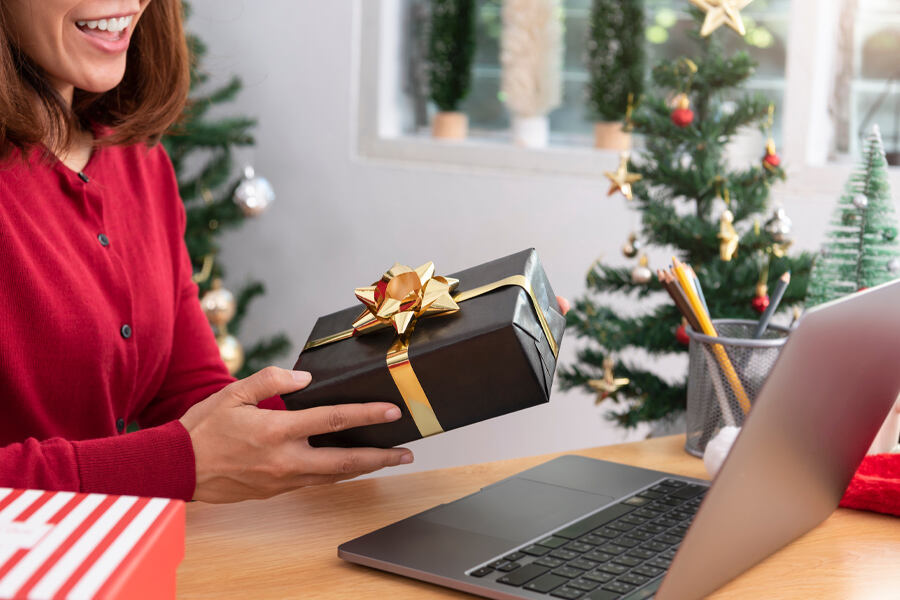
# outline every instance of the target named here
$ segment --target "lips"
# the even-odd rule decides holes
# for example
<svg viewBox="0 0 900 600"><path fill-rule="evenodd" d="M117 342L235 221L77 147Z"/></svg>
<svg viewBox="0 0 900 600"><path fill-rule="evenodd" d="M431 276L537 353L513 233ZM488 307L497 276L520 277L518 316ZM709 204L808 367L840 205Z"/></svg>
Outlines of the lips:
<svg viewBox="0 0 900 600"><path fill-rule="evenodd" d="M76 27L96 46L100 49L109 52L120 52L126 50L128 46L134 14L118 16L106 17L101 19L79 20L75 22Z"/></svg>

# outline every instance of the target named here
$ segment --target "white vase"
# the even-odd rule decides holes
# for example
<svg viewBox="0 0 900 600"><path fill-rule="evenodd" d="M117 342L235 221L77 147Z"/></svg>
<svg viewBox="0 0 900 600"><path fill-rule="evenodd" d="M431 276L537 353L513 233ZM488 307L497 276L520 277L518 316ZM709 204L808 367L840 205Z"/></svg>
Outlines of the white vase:
<svg viewBox="0 0 900 600"><path fill-rule="evenodd" d="M898 438L900 438L900 396L898 398L879 431L876 435L867 453L868 454L879 454L891 452L898 444Z"/></svg>
<svg viewBox="0 0 900 600"><path fill-rule="evenodd" d="M549 141L549 118L545 115L530 117L513 116L512 123L512 128L514 143L520 146L532 148L542 148L547 146Z"/></svg>

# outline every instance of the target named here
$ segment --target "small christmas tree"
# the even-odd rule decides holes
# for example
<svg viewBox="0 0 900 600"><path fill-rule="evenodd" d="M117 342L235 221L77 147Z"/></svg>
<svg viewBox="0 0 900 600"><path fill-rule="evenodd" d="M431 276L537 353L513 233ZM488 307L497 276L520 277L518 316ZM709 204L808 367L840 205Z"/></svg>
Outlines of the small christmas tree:
<svg viewBox="0 0 900 600"><path fill-rule="evenodd" d="M740 95L739 88L753 73L755 65L745 51L726 57L719 36L732 33L703 29L704 34L692 34L698 45L698 55L661 62L652 72L654 94L646 94L632 119L635 132L644 135L646 149L634 163L624 157L618 171L607 173L613 188L630 198L642 217L641 231L622 248L627 257L637 256L638 242L674 251L678 257L692 265L702 283L712 317L757 319L768 300L765 287L789 269L793 276L781 307L804 300L812 257L804 253L795 258L786 257L788 222L779 214L763 227L759 222L767 210L770 186L785 177L771 137L760 162L738 170L728 168L725 148L739 129L749 126L771 127L770 101L759 95ZM571 330L591 343L578 352L578 362L560 370L563 388L578 386L598 393L598 400L607 397L624 408L611 416L624 427L670 417L684 410L686 402L686 378L668 382L651 368L660 356L686 353L687 345L679 312L672 302L662 300L662 286L653 278L645 254L635 268L594 264L587 276L588 295L577 301L568 318ZM627 312L615 309L595 294L626 294L632 301ZM623 362L619 353L639 348L652 359ZM635 315L633 300L652 297L661 299ZM742 27L738 16L712 20L713 29L724 22L741 31ZM629 384L609 386L617 375L629 379ZM695 9L695 20L710 23L710 17ZM721 9L704 2L709 11Z"/></svg>
<svg viewBox="0 0 900 600"><path fill-rule="evenodd" d="M812 306L833 300L862 289L875 286L900 277L900 241L898 237L898 223L888 181L885 153L878 126L874 126L868 138L859 169L850 178L834 212L823 250L816 260L810 281L807 306Z"/></svg>
<svg viewBox="0 0 900 600"><path fill-rule="evenodd" d="M591 11L589 39L587 45L587 68L589 76L588 93L588 106L596 120L608 122L621 121L625 118L630 98L634 101L642 95L645 72L644 8L642 0L594 0Z"/></svg>
<svg viewBox="0 0 900 600"><path fill-rule="evenodd" d="M191 84L192 96L181 120L162 140L171 158L187 213L185 240L195 272L201 296L210 290L214 282L224 278L224 270L217 258L219 251L218 237L226 229L240 227L247 215L235 201L235 192L241 182L236 176L232 153L235 147L252 145L254 141L250 131L255 125L255 119L244 117L207 118L207 113L213 106L233 100L243 87L238 77L232 77L228 83L206 93L196 93L209 79L200 67L207 48L197 37L189 34L188 41L192 54ZM242 352L243 364L236 372L237 377L244 377L262 368L290 349L290 342L285 335L280 334L259 341ZM237 294L234 300L233 317L228 322L228 334L235 336L239 333L242 320L252 300L266 292L262 282L248 282ZM230 367L232 363L226 353L235 351L235 339L217 330L220 350ZM190 8L185 4L185 14Z"/></svg>
<svg viewBox="0 0 900 600"><path fill-rule="evenodd" d="M469 90L471 78L471 68L475 47L476 23L476 0L432 0L431 5L432 13L430 25L428 51L428 77L431 98L439 110L446 112L456 111Z"/></svg>

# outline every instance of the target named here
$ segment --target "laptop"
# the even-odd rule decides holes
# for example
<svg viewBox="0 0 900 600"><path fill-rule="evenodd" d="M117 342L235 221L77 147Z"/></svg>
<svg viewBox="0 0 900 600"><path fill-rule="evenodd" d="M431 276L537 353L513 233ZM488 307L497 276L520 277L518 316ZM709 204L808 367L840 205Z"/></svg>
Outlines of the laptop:
<svg viewBox="0 0 900 600"><path fill-rule="evenodd" d="M341 559L490 598L609 600L686 599L703 597L825 520L837 506L848 483L900 392L900 284L898 280L810 310L789 337L726 461L713 482L572 455L557 458L489 486L476 493L416 515L340 545L338 553Z"/></svg>

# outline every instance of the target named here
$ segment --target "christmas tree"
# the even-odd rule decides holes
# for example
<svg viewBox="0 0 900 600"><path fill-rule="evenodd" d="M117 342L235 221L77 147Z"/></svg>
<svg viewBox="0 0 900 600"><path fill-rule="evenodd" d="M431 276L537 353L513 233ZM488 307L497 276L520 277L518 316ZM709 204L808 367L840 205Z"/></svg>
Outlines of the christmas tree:
<svg viewBox="0 0 900 600"><path fill-rule="evenodd" d="M606 174L612 182L612 191L621 191L641 215L641 230L622 248L627 257L636 256L639 243L666 249L692 265L705 291L712 317L756 319L767 302L766 288L788 269L793 277L781 307L804 300L811 262L810 255L787 256L789 223L781 212L763 226L759 222L768 209L770 185L785 177L771 137L761 161L741 169L729 169L726 158L726 146L739 129L750 126L771 127L770 102L762 96L741 93L740 87L753 73L755 64L744 50L727 57L720 36L733 34L715 28L724 22L741 31L740 19L714 14L718 6L701 1L708 13L692 11L702 33L691 34L698 48L695 56L663 61L652 70L653 94L645 95L632 119L633 131L644 136L646 150L632 162L624 155L618 171ZM686 408L686 378L669 382L649 367L661 356L687 353L687 344L677 307L664 299L661 285L653 277L645 254L635 268L595 264L587 275L588 294L577 301L568 318L571 330L590 343L579 351L577 362L560 371L563 388L578 386L598 393L598 399L609 397L620 409L610 415L625 428L643 422L669 418ZM633 306L635 299L648 299L642 313L617 310L601 294L624 294ZM622 360L622 353L643 350L643 357Z"/></svg>
<svg viewBox="0 0 900 600"><path fill-rule="evenodd" d="M218 238L223 231L240 225L264 206L236 202L235 193L241 185L243 190L265 189L266 183L259 178L241 179L235 175L233 152L236 147L253 145L254 140L250 132L256 121L247 117L210 118L206 115L212 107L233 100L242 88L241 80L234 76L226 84L210 91L200 92L210 77L200 67L207 48L197 37L189 34L187 40L193 56L191 75L191 98L181 120L162 140L172 161L187 214L185 239L202 297L225 277L224 268L217 258L220 249ZM215 313L219 318L215 328L220 349L230 369L240 378L262 368L291 347L287 337L280 334L257 342L248 348L242 350L235 339L251 301L266 292L262 282L248 282L234 297L224 289L215 289ZM185 4L186 16L190 8Z"/></svg>
<svg viewBox="0 0 900 600"><path fill-rule="evenodd" d="M639 98L643 91L645 61L643 0L593 0L590 21L590 31L587 48L587 69L589 74L588 95L588 105L596 120L611 122L624 120L630 99Z"/></svg>
<svg viewBox="0 0 900 600"><path fill-rule="evenodd" d="M475 47L476 25L476 0L432 0L431 4L432 12L429 35L428 62L428 76L431 99L441 111L450 112L456 111L469 90L471 79L471 68Z"/></svg>
<svg viewBox="0 0 900 600"><path fill-rule="evenodd" d="M885 153L879 129L875 126L869 136L859 169L850 178L835 210L822 252L816 260L810 281L807 302L808 307L830 301L859 290L884 283L900 276L900 241L898 237L898 223L888 181Z"/></svg>

